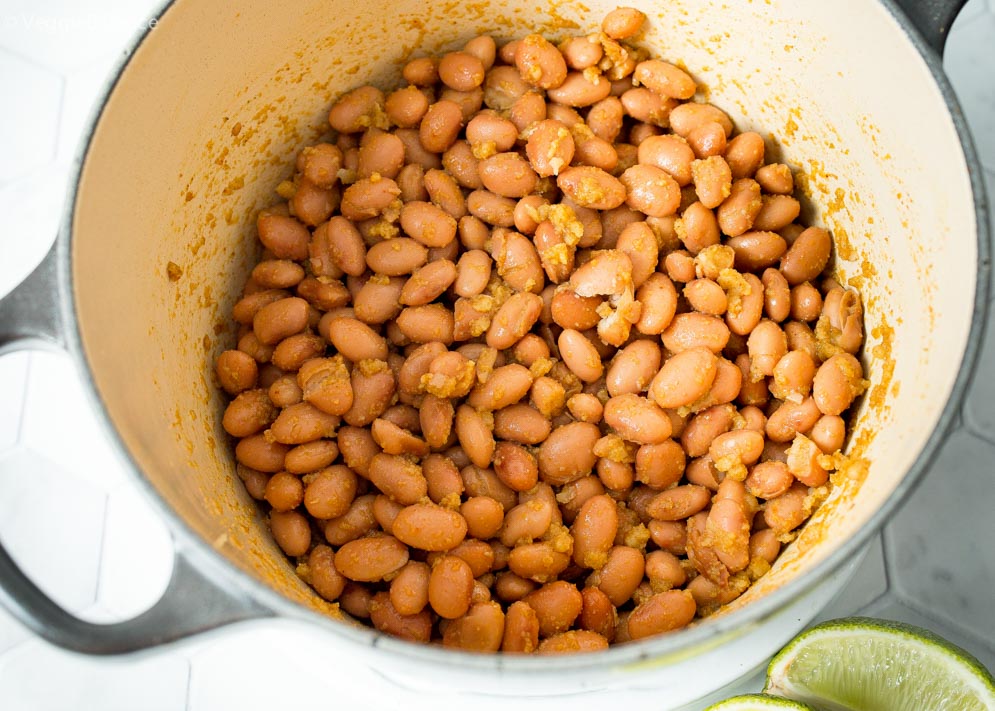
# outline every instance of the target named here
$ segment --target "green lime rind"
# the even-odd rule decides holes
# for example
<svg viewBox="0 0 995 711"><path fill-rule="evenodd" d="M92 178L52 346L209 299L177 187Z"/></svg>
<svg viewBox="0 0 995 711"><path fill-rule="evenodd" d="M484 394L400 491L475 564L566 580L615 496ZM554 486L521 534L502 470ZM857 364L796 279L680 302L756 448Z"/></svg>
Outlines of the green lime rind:
<svg viewBox="0 0 995 711"><path fill-rule="evenodd" d="M829 621L816 626L795 638L773 658L768 668L767 681L764 691L807 703L828 711L873 711L877 709L928 711L955 709L959 711L995 711L995 678L976 658L966 651L926 630L902 623L857 617Z"/></svg>
<svg viewBox="0 0 995 711"><path fill-rule="evenodd" d="M748 694L730 698L707 707L704 711L775 711L779 709L783 711L816 711L813 707L807 704L775 696L763 694Z"/></svg>

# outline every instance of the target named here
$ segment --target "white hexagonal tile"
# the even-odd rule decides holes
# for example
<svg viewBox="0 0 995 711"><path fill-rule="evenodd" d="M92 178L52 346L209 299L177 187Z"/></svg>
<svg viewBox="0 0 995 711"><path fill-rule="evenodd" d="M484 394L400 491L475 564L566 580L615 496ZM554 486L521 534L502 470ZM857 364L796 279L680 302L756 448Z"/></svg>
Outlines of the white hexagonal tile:
<svg viewBox="0 0 995 711"><path fill-rule="evenodd" d="M995 14L981 13L969 21L957 26L956 31L951 33L944 57L944 65L965 112L983 163L990 168L995 168L995 82L990 81L995 72Z"/></svg>
<svg viewBox="0 0 995 711"><path fill-rule="evenodd" d="M854 615L888 592L888 583L882 542L880 534L873 538L868 547L867 553L851 583L817 616L816 622Z"/></svg>
<svg viewBox="0 0 995 711"><path fill-rule="evenodd" d="M978 359L976 369L966 397L964 409L965 422L968 429L978 436L995 443L995 325L990 320Z"/></svg>
<svg viewBox="0 0 995 711"><path fill-rule="evenodd" d="M987 11L987 0L968 0L956 17L954 24L951 27L951 33L972 21L979 15Z"/></svg>
<svg viewBox="0 0 995 711"><path fill-rule="evenodd" d="M0 661L7 651L12 649L26 640L32 638L32 633L12 616L6 609L0 606Z"/></svg>
<svg viewBox="0 0 995 711"><path fill-rule="evenodd" d="M6 451L16 443L19 431L30 360L30 354L26 352L17 352L0 358L0 393L4 394L0 402L0 452Z"/></svg>
<svg viewBox="0 0 995 711"><path fill-rule="evenodd" d="M0 185L0 214L5 215L5 225L0 236L3 257L0 261L0 296L5 295L26 277L47 253L57 233L62 214L68 167L49 164L17 180ZM6 144L4 144L0 155L6 155Z"/></svg>
<svg viewBox="0 0 995 711"><path fill-rule="evenodd" d="M0 657L0 685L3 708L12 710L61 711L68 709L93 709L103 711L183 711L186 707L187 684L189 677L189 664L183 656L166 654L150 655L137 659L116 659L111 662L104 659L67 653L35 639Z"/></svg>
<svg viewBox="0 0 995 711"><path fill-rule="evenodd" d="M196 648L191 651L190 711L244 711L248 709L310 707L319 699L334 700L334 706L345 708L371 708L371 695L375 695L381 708L398 708L397 699L405 693L379 679L371 670L342 654L320 634L295 624L263 622L232 628L223 635L204 642L195 642Z"/></svg>
<svg viewBox="0 0 995 711"><path fill-rule="evenodd" d="M104 622L117 621L133 617L151 607L161 596L169 581L172 567L172 545L171 538L165 526L141 494L129 484L117 488L108 495L97 597L100 613L87 618Z"/></svg>
<svg viewBox="0 0 995 711"><path fill-rule="evenodd" d="M119 59L119 53L115 52L95 57L92 61L70 69L64 75L65 84L61 115L57 153L60 159L71 160L79 147L82 130L93 112L95 102L104 87L111 79L111 74Z"/></svg>
<svg viewBox="0 0 995 711"><path fill-rule="evenodd" d="M32 580L61 605L74 612L88 607L96 598L97 578L101 550L106 494L91 485L68 475L56 464L38 452L16 447L0 459L0 535L6 548Z"/></svg>
<svg viewBox="0 0 995 711"><path fill-rule="evenodd" d="M125 0L92 0L83 4L72 0L5 0L0 23L0 44L55 69L65 71L104 53L109 49L124 47L147 25L147 21L160 3L147 0L132 2Z"/></svg>
<svg viewBox="0 0 995 711"><path fill-rule="evenodd" d="M79 375L72 360L63 353L38 351L34 355L28 385L24 419L21 432L21 443L25 447L45 454L73 475L107 491L114 489L126 480L123 464L115 453L97 420L83 390Z"/></svg>
<svg viewBox="0 0 995 711"><path fill-rule="evenodd" d="M995 588L995 550L991 545L993 527L991 517L995 488L995 446L979 439L962 430L954 433L943 448L930 473L884 532L889 578L893 591L933 616L982 639L995 640L995 617L992 610L992 592Z"/></svg>
<svg viewBox="0 0 995 711"><path fill-rule="evenodd" d="M44 166L53 158L62 91L62 80L58 74L20 55L0 48L0 81L7 96L18 96L17 104L10 104L6 110L0 112L0 135L17 137L15 141L4 141L4 171L0 179L0 186L11 182L40 166Z"/></svg>

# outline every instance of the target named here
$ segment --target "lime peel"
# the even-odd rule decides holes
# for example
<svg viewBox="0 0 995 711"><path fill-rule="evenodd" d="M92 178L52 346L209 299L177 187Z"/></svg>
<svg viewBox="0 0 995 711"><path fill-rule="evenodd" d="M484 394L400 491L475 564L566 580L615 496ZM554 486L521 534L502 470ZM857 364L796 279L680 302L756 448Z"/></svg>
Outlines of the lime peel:
<svg viewBox="0 0 995 711"><path fill-rule="evenodd" d="M762 694L749 694L730 698L707 707L704 711L778 711L816 711L812 706L780 697Z"/></svg>
<svg viewBox="0 0 995 711"><path fill-rule="evenodd" d="M901 711L938 711L943 708L964 711L992 711L995 707L995 678L978 660L964 650L926 630L897 622L855 617L822 623L798 636L775 656L769 665L765 692L809 703L827 711L868 711L885 708Z"/></svg>

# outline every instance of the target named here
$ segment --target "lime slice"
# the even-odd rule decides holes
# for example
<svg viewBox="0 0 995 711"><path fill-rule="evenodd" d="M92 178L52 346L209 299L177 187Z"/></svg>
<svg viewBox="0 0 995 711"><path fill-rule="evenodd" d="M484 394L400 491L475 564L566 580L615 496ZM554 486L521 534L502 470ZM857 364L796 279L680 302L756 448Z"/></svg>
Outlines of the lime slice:
<svg viewBox="0 0 995 711"><path fill-rule="evenodd" d="M925 630L899 623L855 617L823 623L798 636L775 656L768 668L766 692L805 702L825 711L995 711L995 678L980 662L967 652Z"/></svg>
<svg viewBox="0 0 995 711"><path fill-rule="evenodd" d="M779 709L783 711L814 711L812 706L780 697L761 694L749 694L734 697L717 703L708 707L703 711L775 711Z"/></svg>

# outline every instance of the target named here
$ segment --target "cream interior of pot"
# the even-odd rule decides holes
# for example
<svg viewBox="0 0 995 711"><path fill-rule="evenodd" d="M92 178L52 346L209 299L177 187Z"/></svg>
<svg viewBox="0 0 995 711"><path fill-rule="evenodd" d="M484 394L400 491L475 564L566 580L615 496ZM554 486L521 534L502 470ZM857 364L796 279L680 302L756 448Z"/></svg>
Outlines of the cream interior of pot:
<svg viewBox="0 0 995 711"><path fill-rule="evenodd" d="M399 64L412 55L455 47L480 32L504 40L536 30L554 38L591 31L616 4L508 1L427 4L418 0L305 0L291 4L269 0L178 0L144 40L111 95L89 148L76 203L72 249L74 288L85 355L110 418L142 471L169 506L232 563L293 599L322 608L271 539L263 517L234 474L232 447L220 424L224 403L214 384L212 360L235 341L229 312L258 253L254 224L257 210L276 201L275 186L291 174L294 151L327 132L327 107L343 92L369 80L387 89L400 83ZM850 2L845 12L821 0L779 0L727 3L717 0L630 0L650 17L644 44L662 57L687 64L705 98L731 113L739 130L757 130L767 137L768 156L790 162L809 198L804 217L828 226L835 237L838 277L863 293L868 339L863 357L872 387L860 406L849 446L868 466L853 466L772 571L735 605L747 603L811 568L864 525L892 493L920 452L948 397L967 340L975 288L976 229L972 197L958 136L923 62L889 14L875 2Z"/></svg>

